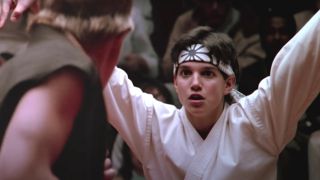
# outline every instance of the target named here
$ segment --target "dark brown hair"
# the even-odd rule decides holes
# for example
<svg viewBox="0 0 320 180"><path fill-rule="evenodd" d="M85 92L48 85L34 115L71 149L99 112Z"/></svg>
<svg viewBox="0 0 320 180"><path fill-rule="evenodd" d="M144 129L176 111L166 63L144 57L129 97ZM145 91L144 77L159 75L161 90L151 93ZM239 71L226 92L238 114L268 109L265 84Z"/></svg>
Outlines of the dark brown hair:
<svg viewBox="0 0 320 180"><path fill-rule="evenodd" d="M231 66L234 72L237 79L239 75L239 67L237 57L237 53L232 40L227 34L221 33L215 33L210 27L204 26L199 27L192 30L188 33L182 36L176 43L173 48L171 52L171 57L175 65L179 58L179 54L188 47L193 44L201 44L205 46L209 50L209 54L213 55L217 59L217 63L223 62L223 63ZM221 72L226 79L227 75L225 73Z"/></svg>

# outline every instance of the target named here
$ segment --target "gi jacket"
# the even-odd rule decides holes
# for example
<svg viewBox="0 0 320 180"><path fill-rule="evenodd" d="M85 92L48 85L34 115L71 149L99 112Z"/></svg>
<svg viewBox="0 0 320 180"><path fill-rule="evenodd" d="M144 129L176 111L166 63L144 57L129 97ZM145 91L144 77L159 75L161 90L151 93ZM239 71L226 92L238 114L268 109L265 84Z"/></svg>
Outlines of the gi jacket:
<svg viewBox="0 0 320 180"><path fill-rule="evenodd" d="M194 180L199 179L222 180L234 180L238 179L255 180L269 180L276 179L276 165L278 156L287 143L291 141L295 134L298 121L311 102L318 94L320 90L320 14L319 11L304 27L298 34L285 45L276 57L271 70L271 75L260 82L258 89L251 94L230 105L226 104L221 115L205 140L203 140L188 120L184 108L178 109L171 105L165 104L156 100L150 95L144 93L139 89L133 86L125 73L119 69L115 69L109 82L104 89L104 96L106 100L106 106L109 113L109 119L143 164L145 176L149 179L157 180L169 179L174 180L183 179Z"/></svg>

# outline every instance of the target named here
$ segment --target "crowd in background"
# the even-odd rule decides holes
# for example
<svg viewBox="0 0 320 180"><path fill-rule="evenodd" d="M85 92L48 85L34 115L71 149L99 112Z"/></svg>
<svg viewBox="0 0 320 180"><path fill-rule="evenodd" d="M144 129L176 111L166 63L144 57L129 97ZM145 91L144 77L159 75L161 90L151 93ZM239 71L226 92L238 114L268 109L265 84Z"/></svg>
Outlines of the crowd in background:
<svg viewBox="0 0 320 180"><path fill-rule="evenodd" d="M161 101L180 106L172 85L172 79L173 64L171 58L171 49L173 45L180 36L199 26L209 26L218 32L226 33L233 39L238 55L240 70L240 77L237 82L237 89L246 95L250 94L257 88L260 81L265 77L269 75L272 62L277 53L303 26L320 7L320 1L315 0L305 1L300 0L290 1L283 1L223 0L134 0L132 15L135 28L127 36L122 47L118 66L125 70L136 86L140 87L144 91L152 94ZM300 120L296 136L280 155L278 165L278 180L301 179L309 179L309 171L314 171L308 159L309 151L313 151L313 144L309 145L310 137L320 138L312 134L320 129L320 98L319 95ZM13 24L9 23L0 33L0 64L11 59L24 44L25 35L23 30L26 24L22 18L19 23ZM144 178L138 164L123 141L117 140L111 153L119 173L119 178L127 179ZM12 31L16 31L16 36L11 36ZM11 41L17 37L17 41Z"/></svg>

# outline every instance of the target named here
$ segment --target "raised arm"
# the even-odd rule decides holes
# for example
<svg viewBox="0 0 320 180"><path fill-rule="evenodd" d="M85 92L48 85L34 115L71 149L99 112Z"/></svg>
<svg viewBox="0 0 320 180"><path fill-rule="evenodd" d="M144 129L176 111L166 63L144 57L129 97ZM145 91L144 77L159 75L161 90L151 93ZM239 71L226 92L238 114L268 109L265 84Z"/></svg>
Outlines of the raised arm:
<svg viewBox="0 0 320 180"><path fill-rule="evenodd" d="M172 110L171 105L167 105L158 101L149 94L143 93L139 88L135 87L132 83L128 78L126 73L122 70L116 67L108 83L104 88L103 92L106 106L107 110L108 120L117 130L121 136L129 146L141 162L143 162L145 154L146 147L150 145L151 131L151 127L153 123L157 124L158 120L157 112L161 109L162 115L166 116L166 107L170 106ZM153 108L157 106L157 109Z"/></svg>
<svg viewBox="0 0 320 180"><path fill-rule="evenodd" d="M83 94L83 81L80 73L75 70L69 68L65 68L57 72L44 82L38 86L31 89L24 94L18 104L11 119L4 137L0 153L0 170L1 178L8 179L56 179L51 170L51 166L59 155L62 150L72 128L74 120L81 106Z"/></svg>
<svg viewBox="0 0 320 180"><path fill-rule="evenodd" d="M259 89L247 98L245 98L242 102L247 108L250 118L257 129L257 133L266 139L260 141L265 143L272 152L278 152L294 137L296 130L298 121L316 96L317 96L320 90L320 22L320 12L318 12L280 51L276 57L272 66L270 76L263 80L259 85Z"/></svg>

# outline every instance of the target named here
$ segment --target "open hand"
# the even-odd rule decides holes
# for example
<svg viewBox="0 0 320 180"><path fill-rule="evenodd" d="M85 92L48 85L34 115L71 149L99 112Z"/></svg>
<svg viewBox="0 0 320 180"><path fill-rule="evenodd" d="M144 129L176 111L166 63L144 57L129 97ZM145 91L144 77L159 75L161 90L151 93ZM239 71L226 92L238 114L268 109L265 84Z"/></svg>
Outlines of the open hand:
<svg viewBox="0 0 320 180"><path fill-rule="evenodd" d="M2 28L3 27L8 16L10 12L10 10L12 10L11 17L10 15L10 20L15 22L16 21L20 18L24 11L25 12L31 5L35 4L36 0L0 0L0 28Z"/></svg>

